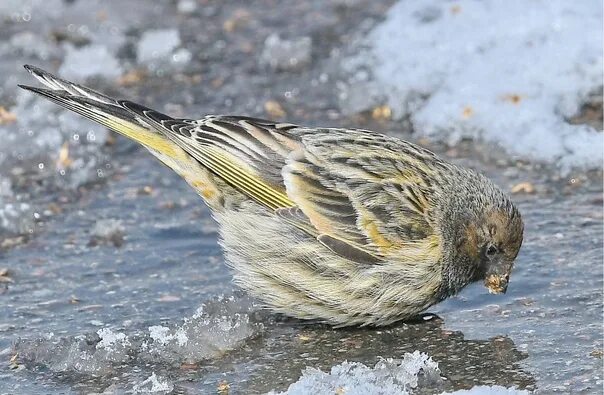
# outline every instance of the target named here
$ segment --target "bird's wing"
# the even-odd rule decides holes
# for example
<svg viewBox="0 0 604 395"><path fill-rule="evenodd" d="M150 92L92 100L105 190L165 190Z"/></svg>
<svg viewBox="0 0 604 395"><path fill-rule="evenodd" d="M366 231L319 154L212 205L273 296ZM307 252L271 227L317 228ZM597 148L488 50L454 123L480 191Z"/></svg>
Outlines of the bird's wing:
<svg viewBox="0 0 604 395"><path fill-rule="evenodd" d="M279 123L247 117L209 116L199 120L175 119L135 103L127 101L120 101L121 105L138 116L152 127L165 135L167 139L180 147L213 173L239 191L266 207L275 210L297 206L287 195L281 176L281 170L285 164L285 159L290 152L298 148L299 142L287 135L286 131L297 126L291 124Z"/></svg>
<svg viewBox="0 0 604 395"><path fill-rule="evenodd" d="M432 235L432 230L427 221L427 211L431 207L426 194L428 176L413 163L408 168L396 150L401 148L400 143L383 136L363 131L300 128L294 125L244 117L209 116L200 120L178 120L131 102L122 101L121 105L139 115L218 176L238 190L276 213L280 217L312 235L333 251L356 262L377 263L394 249L415 243ZM419 164L422 155L433 156L430 152L409 148Z"/></svg>
<svg viewBox="0 0 604 395"><path fill-rule="evenodd" d="M431 220L431 167L425 164L434 162L435 156L427 150L378 134L354 130L326 129L315 133L307 133L301 138L304 149L295 153L289 157L283 172L284 181L288 195L306 215L320 234L328 235L333 244L350 241L377 256L397 254L413 258L414 251L426 251L439 248L440 244Z"/></svg>

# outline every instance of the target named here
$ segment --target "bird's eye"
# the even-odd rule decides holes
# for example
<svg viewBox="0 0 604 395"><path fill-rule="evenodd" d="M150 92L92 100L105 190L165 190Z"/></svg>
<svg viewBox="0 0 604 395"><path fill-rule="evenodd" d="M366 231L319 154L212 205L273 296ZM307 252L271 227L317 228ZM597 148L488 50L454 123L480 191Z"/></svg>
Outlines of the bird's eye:
<svg viewBox="0 0 604 395"><path fill-rule="evenodd" d="M486 254L487 256L491 257L495 255L498 251L497 249L494 245L490 245L487 247Z"/></svg>

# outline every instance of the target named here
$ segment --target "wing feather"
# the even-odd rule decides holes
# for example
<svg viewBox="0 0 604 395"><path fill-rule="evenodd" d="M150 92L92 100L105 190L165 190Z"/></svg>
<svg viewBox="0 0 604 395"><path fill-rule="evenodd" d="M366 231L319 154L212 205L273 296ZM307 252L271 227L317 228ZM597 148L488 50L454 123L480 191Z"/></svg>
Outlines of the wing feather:
<svg viewBox="0 0 604 395"><path fill-rule="evenodd" d="M307 129L288 124L276 124L269 121L235 117L209 116L200 120L177 120L130 102L123 102L123 106L138 114L211 171L235 188L260 204L274 211L276 215L313 236L327 248L353 261L365 264L378 262L394 250L408 248L433 234L426 215L431 203L426 199L428 185L422 181L427 175L418 170L415 163L408 163L411 169L405 173L406 166L400 162L401 155L395 150L402 148L383 135L375 136L363 131L346 131L335 129ZM431 155L427 152L417 151L414 156Z"/></svg>

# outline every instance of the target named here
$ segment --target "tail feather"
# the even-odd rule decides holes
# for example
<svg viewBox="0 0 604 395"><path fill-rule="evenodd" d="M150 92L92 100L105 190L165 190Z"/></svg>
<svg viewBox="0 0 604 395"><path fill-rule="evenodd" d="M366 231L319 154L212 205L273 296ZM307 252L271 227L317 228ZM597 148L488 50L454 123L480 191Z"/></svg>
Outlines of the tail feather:
<svg viewBox="0 0 604 395"><path fill-rule="evenodd" d="M138 142L147 148L158 152L173 158L182 158L183 150L166 138L146 121L143 117L123 106L120 101L101 94L80 85L56 77L51 74L32 66L25 67L29 71L49 89L35 87L23 85L18 85L23 89L33 92L48 99L61 106L77 113L110 129Z"/></svg>
<svg viewBox="0 0 604 395"><path fill-rule="evenodd" d="M54 91L61 90L75 96L88 97L96 101L108 104L116 104L116 101L112 98L89 88L79 85L56 76L46 71L31 65L24 65L24 68L29 72L44 85Z"/></svg>
<svg viewBox="0 0 604 395"><path fill-rule="evenodd" d="M17 85L21 88L35 93L48 99L53 102L103 125L107 127L112 127L108 124L110 119L116 118L125 122L138 123L134 115L125 109L109 104L85 97L74 95L64 90L55 90L40 88L24 85ZM143 128L143 125L138 126Z"/></svg>

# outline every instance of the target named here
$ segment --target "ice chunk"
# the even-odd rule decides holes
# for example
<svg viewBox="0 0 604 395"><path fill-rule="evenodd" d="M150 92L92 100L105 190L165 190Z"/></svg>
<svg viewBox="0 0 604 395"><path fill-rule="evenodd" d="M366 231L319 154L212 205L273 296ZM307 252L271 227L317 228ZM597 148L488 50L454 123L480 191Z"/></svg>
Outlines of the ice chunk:
<svg viewBox="0 0 604 395"><path fill-rule="evenodd" d="M529 395L531 392L524 390L520 390L513 388L508 388L500 386L477 386L467 390L460 390L452 392L443 393L442 395Z"/></svg>
<svg viewBox="0 0 604 395"><path fill-rule="evenodd" d="M11 235L26 234L33 232L34 226L34 211L30 204L23 202L19 202L14 194L12 187L12 183L10 179L5 177L0 174L0 236L7 234Z"/></svg>
<svg viewBox="0 0 604 395"><path fill-rule="evenodd" d="M58 50L48 42L45 38L30 31L26 31L22 32L19 32L13 35L7 43L1 45L0 52L7 55L16 52L24 56L33 57L43 60L47 60L52 56L58 55Z"/></svg>
<svg viewBox="0 0 604 395"><path fill-rule="evenodd" d="M162 61L168 59L176 48L180 46L181 42L178 30L174 29L157 29L144 32L138 44L137 51L137 60L141 63L147 63L155 61Z"/></svg>
<svg viewBox="0 0 604 395"><path fill-rule="evenodd" d="M183 325L172 328L161 326L153 326L149 328L149 339L142 345L145 350L144 359L156 360L170 356L181 362L193 363L201 360L208 359L221 354L225 351L236 348L245 340L256 336L262 328L262 324L252 322L249 315L246 311L251 308L250 301L231 297L229 298L222 298L202 306L198 310L192 317L185 319Z"/></svg>
<svg viewBox="0 0 604 395"><path fill-rule="evenodd" d="M441 380L438 365L427 354L416 351L412 353L406 353L402 361L396 361L392 359L382 359L372 368L357 362L344 362L331 368L330 372L326 373L314 368L307 368L300 379L295 383L291 384L287 390L280 394L287 395L321 394L330 395L340 393L348 395L360 395L371 394L375 395L388 394L409 394L411 390L418 387L420 376L432 383Z"/></svg>
<svg viewBox="0 0 604 395"><path fill-rule="evenodd" d="M177 50L172 54L171 61L172 65L176 67L181 67L185 65L190 62L192 58L192 54L189 50L185 48L182 48Z"/></svg>
<svg viewBox="0 0 604 395"><path fill-rule="evenodd" d="M91 239L89 245L96 245L104 243L111 243L117 247L123 245L125 229L120 220L110 219L102 219L97 221L91 231Z"/></svg>
<svg viewBox="0 0 604 395"><path fill-rule="evenodd" d="M12 183L10 179L0 176L0 197L9 197L13 195L12 187Z"/></svg>
<svg viewBox="0 0 604 395"><path fill-rule="evenodd" d="M369 69L375 82L387 99L395 117L409 117L417 134L454 143L467 136L498 144L515 156L557 163L564 169L574 166L597 168L602 166L603 135L590 126L568 124L567 119L574 115L591 92L601 90L603 62L602 45L602 6L596 2L569 3L562 0L550 0L494 2L457 1L453 4L436 0L399 1L389 12L387 19L371 32L366 43L371 48L347 60L344 67L353 73L360 69Z"/></svg>
<svg viewBox="0 0 604 395"><path fill-rule="evenodd" d="M84 336L69 337L63 338L54 336L30 341L19 341L15 346L19 351L22 361L27 364L42 365L54 372L64 372L69 371L92 375L98 375L109 371L112 366L117 366L129 360L129 353L131 346L130 339L123 334L114 332L110 329L104 328L95 333Z"/></svg>
<svg viewBox="0 0 604 395"><path fill-rule="evenodd" d="M16 95L16 106L10 110L16 115L16 122L7 126L3 143L0 149L0 161L5 169L14 166L15 162L22 166L32 168L40 163L48 165L40 175L49 178L55 177L57 182L66 183L74 188L97 178L97 164L101 155L100 147L107 139L107 132L105 128L81 117L29 92L21 90ZM70 145L65 146L68 141Z"/></svg>
<svg viewBox="0 0 604 395"><path fill-rule="evenodd" d="M23 202L18 202L13 199L2 196L0 196L0 235L5 234L11 234L11 235L32 233L34 228L34 211L30 204Z"/></svg>
<svg viewBox="0 0 604 395"><path fill-rule="evenodd" d="M22 362L29 366L42 366L56 373L77 372L93 376L106 375L127 362L130 367L152 368L179 367L184 363L194 363L223 355L227 351L240 347L245 341L255 337L262 331L263 325L251 319L252 310L256 308L248 298L222 297L203 305L193 317L185 318L183 324L170 326L153 325L144 331L134 331L130 333L118 332L110 328L103 328L91 334L67 337L46 337L34 340L20 340L14 347L19 354ZM148 387L141 384L140 388Z"/></svg>
<svg viewBox="0 0 604 395"><path fill-rule="evenodd" d="M312 41L310 37L301 37L289 40L283 39L277 34L272 34L266 38L261 56L261 62L268 65L275 70L296 70L307 66L311 61Z"/></svg>
<svg viewBox="0 0 604 395"><path fill-rule="evenodd" d="M197 9L197 2L194 0L179 0L177 4L177 11L183 14L190 14L194 13Z"/></svg>
<svg viewBox="0 0 604 395"><path fill-rule="evenodd" d="M66 46L67 52L64 62L59 70L59 74L63 77L68 79L83 80L89 77L96 76L113 79L119 77L122 73L122 69L118 61L112 53L104 45L91 44L78 49L70 45Z"/></svg>
<svg viewBox="0 0 604 395"><path fill-rule="evenodd" d="M10 19L16 22L28 22L32 20L38 22L42 19L53 19L59 17L63 8L62 0L2 0L0 3L0 19Z"/></svg>
<svg viewBox="0 0 604 395"><path fill-rule="evenodd" d="M105 328L101 328L97 333L101 339L96 345L96 349L104 349L111 352L115 352L117 348L124 348L130 346L130 343L126 335L122 333L114 333L111 329Z"/></svg>
<svg viewBox="0 0 604 395"><path fill-rule="evenodd" d="M133 394L148 393L166 393L172 391L174 388L174 386L166 380L161 379L153 372L150 377L149 377L141 383L134 385L133 390Z"/></svg>
<svg viewBox="0 0 604 395"><path fill-rule="evenodd" d="M360 82L342 86L338 96L340 109L344 115L352 115L373 109L375 107L385 101L385 98L380 91L379 87L369 82Z"/></svg>

